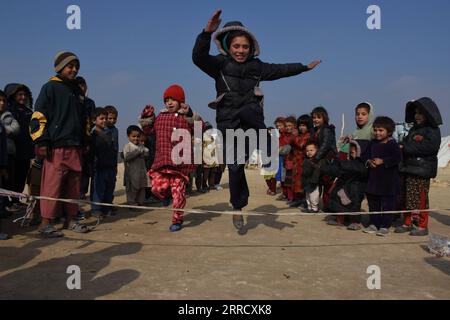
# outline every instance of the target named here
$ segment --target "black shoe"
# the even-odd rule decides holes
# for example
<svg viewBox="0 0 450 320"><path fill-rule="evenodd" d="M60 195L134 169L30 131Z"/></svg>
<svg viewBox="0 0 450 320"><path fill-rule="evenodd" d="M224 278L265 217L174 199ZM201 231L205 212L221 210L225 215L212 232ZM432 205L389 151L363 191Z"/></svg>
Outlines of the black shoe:
<svg viewBox="0 0 450 320"><path fill-rule="evenodd" d="M236 214L234 215L233 216L233 223L234 227L238 230L241 230L243 228L244 224L244 220L242 215Z"/></svg>
<svg viewBox="0 0 450 320"><path fill-rule="evenodd" d="M408 226L402 225L396 228L395 229L394 233L404 233L411 232L414 228L412 226Z"/></svg>
<svg viewBox="0 0 450 320"><path fill-rule="evenodd" d="M412 236L427 236L429 233L428 229L424 229L416 228L415 229L411 231L409 235Z"/></svg>
<svg viewBox="0 0 450 320"><path fill-rule="evenodd" d="M294 208L298 208L298 205L299 207L302 203L302 201L292 201L289 205L289 207Z"/></svg>

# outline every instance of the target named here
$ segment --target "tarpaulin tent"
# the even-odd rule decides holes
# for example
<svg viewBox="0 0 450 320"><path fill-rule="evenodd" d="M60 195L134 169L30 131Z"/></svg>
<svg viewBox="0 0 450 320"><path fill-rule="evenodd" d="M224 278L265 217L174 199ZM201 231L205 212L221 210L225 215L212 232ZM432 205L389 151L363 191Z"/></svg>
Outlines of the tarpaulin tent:
<svg viewBox="0 0 450 320"><path fill-rule="evenodd" d="M438 167L443 168L447 167L447 166L450 161L450 136L448 136L443 138L442 137L440 149L438 155Z"/></svg>

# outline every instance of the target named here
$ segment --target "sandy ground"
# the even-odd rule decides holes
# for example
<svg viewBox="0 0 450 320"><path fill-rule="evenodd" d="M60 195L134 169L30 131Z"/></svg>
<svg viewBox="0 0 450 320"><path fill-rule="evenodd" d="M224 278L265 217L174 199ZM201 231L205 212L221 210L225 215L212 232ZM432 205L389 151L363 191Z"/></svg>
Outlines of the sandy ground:
<svg viewBox="0 0 450 320"><path fill-rule="evenodd" d="M8 221L3 220L3 229L13 235L12 239L0 242L0 298L53 299L450 299L450 258L436 258L426 251L427 238L413 238L407 235L392 234L385 238L349 231L344 228L327 226L321 217L280 216L248 217L245 235L238 235L232 225L230 216L215 214L187 214L184 230L175 234L168 231L171 210L131 212L122 208L116 217L106 219L95 231L82 235L66 231L66 237L59 239L41 240L34 228L20 229ZM249 210L272 212L292 212L284 204L265 194L266 189L257 171L249 170L248 175L251 191ZM188 199L188 207L206 210L229 210L226 172L223 181L225 189L202 195L194 195ZM431 202L433 208L450 208L449 193L450 169L440 171L439 182L432 185ZM431 232L450 236L450 212L433 212L430 219ZM81 268L81 290L68 290L66 284L69 275L66 271L71 264ZM381 290L367 289L367 269L372 264L381 268ZM115 203L125 203L124 190L118 178Z"/></svg>

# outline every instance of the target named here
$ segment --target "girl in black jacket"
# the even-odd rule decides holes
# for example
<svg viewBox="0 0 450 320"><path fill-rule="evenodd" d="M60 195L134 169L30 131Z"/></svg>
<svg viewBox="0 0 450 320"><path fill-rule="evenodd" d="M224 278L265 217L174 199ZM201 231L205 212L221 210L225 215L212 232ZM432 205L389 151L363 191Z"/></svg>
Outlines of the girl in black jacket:
<svg viewBox="0 0 450 320"><path fill-rule="evenodd" d="M329 125L329 118L327 110L324 107L320 106L313 109L311 116L313 120L314 128L313 140L316 142L319 148L315 157L317 163L323 160L327 160L330 164L337 156L335 129L334 125ZM322 195L324 207L327 206L333 182L332 178L326 175L322 175L320 184L323 188Z"/></svg>
<svg viewBox="0 0 450 320"><path fill-rule="evenodd" d="M403 162L399 170L405 175L405 185L406 189L405 204L406 210L423 210L429 209L429 199L428 195L430 186L430 178L436 178L438 162L437 155L439 151L441 142L441 135L439 127L442 123L442 119L438 107L430 98L425 97L415 101L408 102L406 109L406 123L414 122L414 125L401 143L400 146L403 152ZM418 228L413 228L412 218L412 214L406 214L404 224L396 229L397 233L409 232L413 236L424 236L428 235L428 212L422 211L418 214Z"/></svg>
<svg viewBox="0 0 450 320"><path fill-rule="evenodd" d="M216 117L217 127L223 134L225 139L225 129L241 129L245 130L252 129L265 129L263 110L262 106L263 96L259 88L260 81L276 80L285 77L290 77L315 68L322 61L315 61L306 66L300 63L286 64L267 64L256 58L260 52L259 44L255 36L239 22L229 22L215 34L213 39L220 51L219 55L213 56L209 54L212 34L217 30L221 22L220 15L222 10L217 10L198 37L193 50L193 63L215 80L217 95L217 100L209 105L216 110ZM228 164L229 169L229 179L231 200L234 210L239 211L248 204L249 193L243 164L238 164L235 160ZM240 230L243 226L243 219L241 215L234 215L233 221L236 228ZM247 150L246 158L254 150ZM226 159L226 152L223 157Z"/></svg>

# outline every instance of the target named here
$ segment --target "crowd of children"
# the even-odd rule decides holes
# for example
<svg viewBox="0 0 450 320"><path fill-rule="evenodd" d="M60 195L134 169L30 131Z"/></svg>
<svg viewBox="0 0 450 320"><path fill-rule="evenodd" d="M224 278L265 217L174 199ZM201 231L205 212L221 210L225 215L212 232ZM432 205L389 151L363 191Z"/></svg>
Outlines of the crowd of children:
<svg viewBox="0 0 450 320"><path fill-rule="evenodd" d="M437 176L437 159L441 138L439 127L442 123L438 107L430 98L423 98L407 103L405 114L405 123L412 123L410 130L401 141L394 140L396 124L390 117L380 116L374 119L374 108L369 102L362 102L355 107L355 115L356 129L353 134L341 137L336 141L334 126L329 124L328 112L322 107L314 108L309 115L302 115L295 122L295 116L279 117L275 120L275 125L280 132L279 142L280 168L277 174L281 183L281 194L276 200L285 201L291 207L298 207L305 213L318 213L320 208L325 212L338 214L326 218L328 224L342 226L346 225L349 230L362 230L366 233L376 233L379 237L388 235L395 219L401 217L395 211L412 211L403 215L404 223L394 229L396 233L408 233L413 236L423 236L428 234L428 216L430 179ZM363 229L360 214L364 198L366 197L370 213L368 225ZM276 190L272 182L268 183L268 194L274 195Z"/></svg>
<svg viewBox="0 0 450 320"><path fill-rule="evenodd" d="M277 199L308 213L317 213L321 210L336 214L327 218L329 225L348 225L348 230L361 230L381 236L387 236L396 216L390 213L396 210L409 210L412 214L405 214L403 223L394 230L398 233L408 232L414 236L428 235L428 218L430 179L436 176L442 119L437 106L429 97L407 103L404 127L400 133L392 119L382 116L376 118L373 106L367 102L359 103L355 109L356 130L350 135L336 139L335 126L331 124L327 110L320 105L307 114L276 118L275 128L269 128L268 134L273 135L278 129L280 165L278 172L263 169L269 197L277 194L277 181L281 182L281 194ZM119 133L115 125L118 119L118 112L114 105L96 109L94 101L89 98L86 80L78 75L81 61L73 52L61 52L56 55L54 62L55 75L42 88L34 106L32 93L25 84L9 83L0 94L0 187L22 193L27 182L30 194L54 198L85 199L89 190L93 215L101 218L115 215L115 208L102 204L113 204L118 169ZM150 202L161 201L166 207L173 201L172 232L182 229L185 200L193 190L193 177L198 191L202 193L221 189L220 182L225 166L217 158L214 150L222 150L225 159L234 143L217 147L217 136L211 133L212 126L201 119L186 102L185 93L180 85L171 85L163 94L164 107L157 115L152 105L145 106L136 124L127 128L128 142L120 153L124 162L124 182L128 204L141 207L146 200ZM223 133L228 129L265 129L263 108L264 96L259 87L260 82L289 77L313 70L322 62L317 60L307 64L269 64L257 59L260 49L256 36L238 21L228 23L220 30L220 9L212 17L197 38L192 55L193 63L216 82L217 99L208 106L215 108L218 130ZM63 228L82 233L88 232L89 228L79 222L84 217L76 203L41 200L27 224L39 226L39 232L45 237L62 237L62 232L55 228L55 221L64 217ZM238 212L247 206L249 194L244 165L233 159L228 164L230 199L234 211L233 222L237 229L242 229L245 220ZM204 135L202 143L203 163L194 165L191 142L187 161L177 162L172 157L175 145L188 142L182 137L173 141L174 128L193 134L195 121L201 121ZM0 201L0 216L6 217L25 208L19 200L2 197ZM363 229L360 212L364 197L369 203L370 223ZM217 44L220 54L215 56L209 55L211 40ZM246 146L245 157L247 161L252 151ZM8 236L0 234L0 240Z"/></svg>

